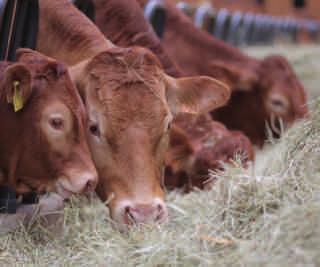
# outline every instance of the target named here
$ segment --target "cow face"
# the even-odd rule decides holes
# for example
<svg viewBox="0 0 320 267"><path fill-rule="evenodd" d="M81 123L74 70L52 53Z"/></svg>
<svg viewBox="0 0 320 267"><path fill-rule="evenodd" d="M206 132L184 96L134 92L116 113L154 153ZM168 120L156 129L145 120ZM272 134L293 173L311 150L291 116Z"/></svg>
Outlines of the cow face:
<svg viewBox="0 0 320 267"><path fill-rule="evenodd" d="M100 182L97 188L97 193L104 201L108 200L111 216L118 225L119 229L123 230L131 223L161 222L168 216L164 202L164 193L160 183L162 179L165 153L168 143L170 123L175 115L181 112L197 113L207 111L225 103L229 96L229 90L222 84L213 79L204 77L175 79L164 74L158 61L152 53L143 48L134 47L129 49L115 48L99 54L83 66L79 65L71 70L82 94L89 115L88 134L89 143L99 174Z"/></svg>
<svg viewBox="0 0 320 267"><path fill-rule="evenodd" d="M246 168L248 162L254 160L254 152L253 147L249 139L239 131L229 131L225 126L218 122L212 120L209 115L194 116L189 114L186 114L177 118L174 122L170 135L170 146L167 152L166 159L166 169L165 184L169 189L182 188L186 191L191 190L194 186L204 190L209 177L208 170L218 171L224 168L224 164L233 162L237 157Z"/></svg>
<svg viewBox="0 0 320 267"><path fill-rule="evenodd" d="M245 133L253 143L262 146L267 137L266 123L269 126L274 137L279 137L282 129L288 127L297 119L301 118L306 115L307 111L306 100L304 89L286 59L280 56L270 56L252 65L252 69L247 67L242 69L240 65L223 62L223 63L214 63L213 74L229 84L232 88L233 92L228 105L212 113L214 118L222 122L230 129L239 129Z"/></svg>
<svg viewBox="0 0 320 267"><path fill-rule="evenodd" d="M2 129L5 133L4 139L8 141L5 151L11 151L7 172L9 180L19 193L24 193L31 190L42 191L49 188L54 189L65 198L74 193L80 193L94 190L97 180L97 175L86 140L85 129L85 110L77 91L70 79L64 66L57 62L31 50L21 48L18 52L18 63L13 64L7 68L4 74L4 87L6 96L8 117L10 119Z"/></svg>
<svg viewBox="0 0 320 267"><path fill-rule="evenodd" d="M267 113L271 128L275 134L279 134L281 122L285 128L296 120L304 117L307 113L306 97L303 86L300 83L294 72L288 63L286 59L280 56L269 56L262 61L259 72L260 78L260 87L264 90L263 97L263 105Z"/></svg>

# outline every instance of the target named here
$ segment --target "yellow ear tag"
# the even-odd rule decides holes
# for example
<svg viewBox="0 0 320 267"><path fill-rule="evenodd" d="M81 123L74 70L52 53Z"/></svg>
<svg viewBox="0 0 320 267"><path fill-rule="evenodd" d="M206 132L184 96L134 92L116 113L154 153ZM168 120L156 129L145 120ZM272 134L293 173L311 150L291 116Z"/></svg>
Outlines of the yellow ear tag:
<svg viewBox="0 0 320 267"><path fill-rule="evenodd" d="M13 103L15 113L23 108L23 100L21 92L19 87L20 83L19 81L15 81L13 82L13 86L14 92L12 101Z"/></svg>

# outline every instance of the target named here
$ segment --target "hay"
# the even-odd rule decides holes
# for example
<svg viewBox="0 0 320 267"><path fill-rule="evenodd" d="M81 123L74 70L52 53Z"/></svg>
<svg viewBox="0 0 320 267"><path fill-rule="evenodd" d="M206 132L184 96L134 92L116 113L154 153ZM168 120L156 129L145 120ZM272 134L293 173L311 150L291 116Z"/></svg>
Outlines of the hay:
<svg viewBox="0 0 320 267"><path fill-rule="evenodd" d="M281 140L258 155L257 162L248 171L238 167L228 167L224 173L211 173L219 178L212 190L205 192L195 192L183 196L174 192L169 194L167 198L171 220L161 227L153 226L135 227L126 236L112 229L105 207L95 198L74 198L65 209L64 232L60 235L54 234L37 224L26 230L22 229L10 234L0 237L0 266L153 266L301 266L320 266L320 108L320 100L313 102L313 112L310 118L297 124L285 134ZM309 54L310 48L301 48L290 57L295 63L296 69L306 71L310 66L310 61L316 62L315 57L320 58L320 49L314 48L313 55ZM309 74L319 70L313 69L309 73L299 72L304 82L314 84L309 78L317 79L316 74ZM310 94L319 95L315 90Z"/></svg>

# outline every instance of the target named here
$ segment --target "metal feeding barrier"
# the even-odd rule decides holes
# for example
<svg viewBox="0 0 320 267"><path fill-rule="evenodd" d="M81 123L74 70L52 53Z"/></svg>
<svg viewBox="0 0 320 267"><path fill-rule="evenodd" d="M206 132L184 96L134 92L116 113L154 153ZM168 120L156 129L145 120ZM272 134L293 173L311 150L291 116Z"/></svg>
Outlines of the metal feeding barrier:
<svg viewBox="0 0 320 267"><path fill-rule="evenodd" d="M4 14L7 1L8 0L0 0L0 26L2 25Z"/></svg>
<svg viewBox="0 0 320 267"><path fill-rule="evenodd" d="M231 22L231 17L229 11L225 9L220 9L217 13L216 17L216 21L213 34L218 38L222 40L227 41L228 33L229 33L229 29Z"/></svg>
<svg viewBox="0 0 320 267"><path fill-rule="evenodd" d="M254 22L255 17L254 15L250 13L247 13L243 15L243 21L240 33L239 34L239 39L237 40L239 45L245 45L249 44L250 38L251 40L251 35L254 29L254 25L255 21Z"/></svg>
<svg viewBox="0 0 320 267"><path fill-rule="evenodd" d="M166 20L166 11L164 3L160 0L151 0L145 5L144 10L144 14L145 18L149 21L158 37L162 38L164 33Z"/></svg>
<svg viewBox="0 0 320 267"><path fill-rule="evenodd" d="M36 47L36 40L38 29L38 19L39 15L38 0L7 0L9 1L0 0L0 60L7 60L14 61L16 57L15 52L17 48L21 47L25 47L33 49Z"/></svg>
<svg viewBox="0 0 320 267"><path fill-rule="evenodd" d="M192 18L194 14L195 10L195 8L193 8L193 6L185 2L178 2L176 6L179 10L183 11L186 15Z"/></svg>
<svg viewBox="0 0 320 267"><path fill-rule="evenodd" d="M211 5L200 5L196 8L184 2L180 2L175 6L192 18L196 26L205 30L212 34L217 38L236 46L251 45L269 45L279 41L292 42L294 43L299 42L299 34L303 31L308 34L310 40L316 42L320 37L320 22L309 19L291 18L261 14L245 13L238 11L232 13L225 9L215 10Z"/></svg>
<svg viewBox="0 0 320 267"><path fill-rule="evenodd" d="M87 16L90 20L94 22L95 20L95 11L94 2L93 4L92 0L70 0L79 10Z"/></svg>
<svg viewBox="0 0 320 267"><path fill-rule="evenodd" d="M209 5L203 4L204 5L200 5L195 11L194 16L194 24L198 27L202 29L206 30L211 33L214 28L216 19L215 13L213 8Z"/></svg>
<svg viewBox="0 0 320 267"><path fill-rule="evenodd" d="M242 13L243 12L237 11L231 17L230 26L227 37L227 42L236 46L239 45L241 36L242 34L244 21L244 17Z"/></svg>

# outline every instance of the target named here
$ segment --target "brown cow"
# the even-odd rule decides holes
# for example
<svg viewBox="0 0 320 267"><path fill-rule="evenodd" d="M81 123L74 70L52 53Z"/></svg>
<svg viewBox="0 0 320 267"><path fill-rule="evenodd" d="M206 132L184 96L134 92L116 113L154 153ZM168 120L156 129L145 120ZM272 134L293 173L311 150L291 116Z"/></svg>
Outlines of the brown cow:
<svg viewBox="0 0 320 267"><path fill-rule="evenodd" d="M159 39L150 27L144 16L139 4L135 1L127 0L94 0L95 8L95 21L100 30L104 33L105 36L117 45L124 46L138 45L146 47L153 51L158 57L167 73L174 76L181 76L182 73L167 55L161 44ZM250 144L247 138L240 134L232 133L228 133L228 130L219 123L213 123L211 124L207 122L208 125L213 125L217 126L217 130L213 130L214 127L211 127L208 133L216 135L220 128L222 128L224 139L219 142L215 150L211 145L210 149L204 149L200 156L200 149L198 149L199 157L203 157L209 150L213 152L207 158L197 161L195 166L188 166L188 169L193 168L198 170L201 162L211 160L210 164L202 169L206 177L209 167L213 169L220 168L221 164L220 160L229 160L237 153L241 144L243 138L248 145L243 150L250 150L249 154L252 153ZM177 136L176 129L180 127L181 121L173 120L169 154L178 149L187 149L181 153L191 157L192 148L188 153L188 143L190 138L194 141L192 134L189 138L184 138L185 135ZM175 177L166 175L165 182L171 189L171 185L178 186L175 182ZM193 127L200 127L192 120L188 122L188 118L193 118L189 116L183 116L186 120L187 125L189 122ZM179 168L179 173L183 173L183 168ZM186 185L186 180L182 180L182 185ZM168 160L167 165L175 164ZM168 175L170 167L168 167L166 172Z"/></svg>
<svg viewBox="0 0 320 267"><path fill-rule="evenodd" d="M50 55L55 56L73 66L70 70L85 103L89 118L88 139L95 163L99 173L100 181L97 187L97 193L103 201L109 200L108 204L112 217L119 228L124 230L131 222L142 223L163 221L167 216L166 207L163 200L163 191L160 183L164 158L168 140L168 127L173 117L180 112L203 113L222 105L229 99L229 89L217 81L207 77L201 77L174 79L164 73L158 60L149 50L137 47L129 48L117 48L104 38L97 28L67 0L52 1L44 0L40 2L40 28L38 36L38 49Z"/></svg>
<svg viewBox="0 0 320 267"><path fill-rule="evenodd" d="M270 56L262 60L257 59L247 56L237 49L213 37L209 34L195 27L190 19L181 12L172 4L167 1L167 20L163 42L162 43L170 57L175 60L187 75L207 75L226 82L231 88L233 93L228 105L212 113L213 117L223 123L230 129L238 129L244 132L255 144L262 145L266 138L265 124L270 122L274 133L278 135L280 123L280 118L285 126L289 126L294 120L304 117L307 113L306 100L304 89L286 59L280 56ZM140 0L141 4L146 1Z"/></svg>
<svg viewBox="0 0 320 267"><path fill-rule="evenodd" d="M91 158L90 152L85 137L85 110L78 93L71 81L64 65L29 49L22 49L17 51L18 63L1 62L0 67L1 95L0 113L1 118L0 131L0 167L2 174L1 185L8 185L14 188L18 194L34 191L39 193L54 190L64 197L68 197L73 193L93 191L97 182L97 173Z"/></svg>
<svg viewBox="0 0 320 267"><path fill-rule="evenodd" d="M169 189L182 188L186 191L190 191L194 186L203 189L208 178L208 170L222 170L225 163L230 163L238 158L245 167L249 161L254 161L254 151L250 140L240 132L236 131L230 131L219 122L212 121L209 115L196 116L188 114L184 114L177 117L170 133L170 147L166 155L167 166L166 171L165 184Z"/></svg>

